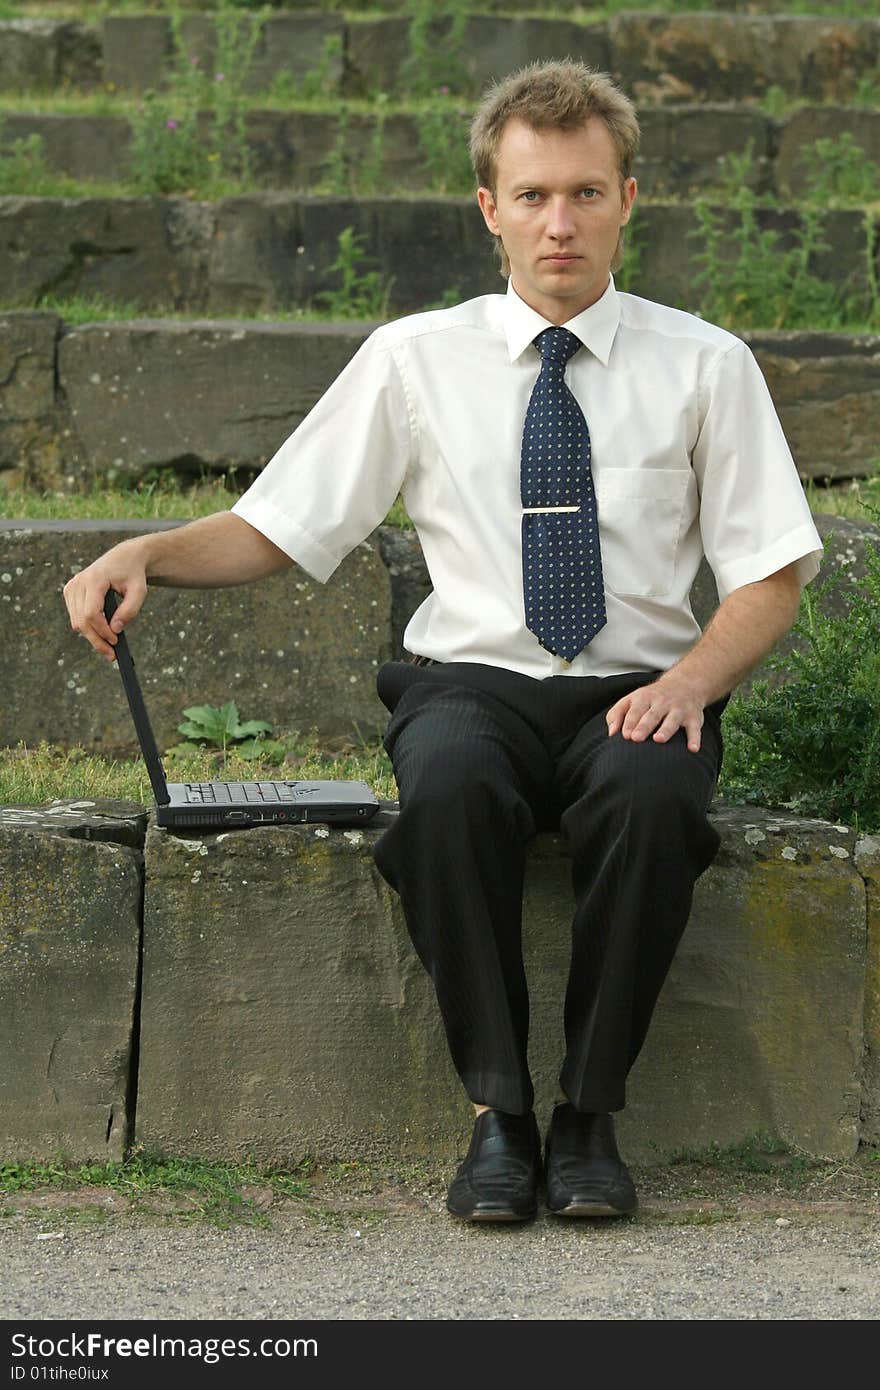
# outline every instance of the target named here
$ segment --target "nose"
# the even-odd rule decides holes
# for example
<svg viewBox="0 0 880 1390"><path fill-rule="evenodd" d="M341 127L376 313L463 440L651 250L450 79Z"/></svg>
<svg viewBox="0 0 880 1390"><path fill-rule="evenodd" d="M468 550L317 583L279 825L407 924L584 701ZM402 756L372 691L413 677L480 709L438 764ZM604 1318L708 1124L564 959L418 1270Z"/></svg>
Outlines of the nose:
<svg viewBox="0 0 880 1390"><path fill-rule="evenodd" d="M562 240L570 238L574 233L574 225L571 210L566 197L556 197L550 199L548 206L548 219L547 228L549 236Z"/></svg>

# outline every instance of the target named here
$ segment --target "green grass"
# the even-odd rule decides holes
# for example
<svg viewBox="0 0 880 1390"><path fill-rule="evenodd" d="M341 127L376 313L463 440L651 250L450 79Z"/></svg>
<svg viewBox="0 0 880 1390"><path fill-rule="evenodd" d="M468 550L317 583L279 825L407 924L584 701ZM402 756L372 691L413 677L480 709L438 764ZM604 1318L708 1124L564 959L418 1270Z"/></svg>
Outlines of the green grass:
<svg viewBox="0 0 880 1390"><path fill-rule="evenodd" d="M36 520L117 519L192 519L229 509L244 489L244 483L235 486L234 475L228 474L185 486L175 477L150 476L131 488L114 486L77 493L41 491L5 484L0 473L0 513L4 518Z"/></svg>
<svg viewBox="0 0 880 1390"><path fill-rule="evenodd" d="M151 470L144 478L132 486L110 485L102 488L91 486L77 492L38 490L5 481L0 472L0 516L7 519L38 520L117 519L142 520L190 520L228 509L247 487L248 477L238 478L234 470L214 477L204 477L193 484L185 484L174 474ZM393 505L385 520L386 524L406 529L413 526L399 498Z"/></svg>
<svg viewBox="0 0 880 1390"><path fill-rule="evenodd" d="M380 743L365 739L358 744L342 739L321 742L315 733L279 733L271 741L271 757L244 759L231 750L225 756L210 749L165 753L163 759L169 781L254 780L279 778L316 779L324 778L365 781L381 800L396 800L397 792L389 759ZM0 805L44 805L70 799L121 799L151 806L153 799L143 760L139 757L104 757L79 747L64 747L43 741L34 747L24 743L0 749Z"/></svg>
<svg viewBox="0 0 880 1390"><path fill-rule="evenodd" d="M41 491L5 482L0 472L0 515L12 519L51 520L103 519L192 519L229 508L247 485L247 477L237 478L234 472L203 478L194 484L185 484L173 474L153 471L134 486L89 487L77 492ZM813 512L878 522L880 518L880 458L873 462L872 476L837 484L830 484L809 480L805 484L807 499ZM399 498L386 516L385 523L407 529L413 526Z"/></svg>
<svg viewBox="0 0 880 1390"><path fill-rule="evenodd" d="M828 1160L809 1155L789 1145L781 1139L766 1133L759 1132L740 1143L728 1146L711 1145L698 1149L681 1149L669 1154L664 1161L672 1168L680 1167L711 1173L743 1177L774 1175L784 1179L795 1186L809 1182L813 1175L829 1166Z"/></svg>
<svg viewBox="0 0 880 1390"><path fill-rule="evenodd" d="M22 2L0 3L0 19L51 15L58 18L73 18L93 22L109 14L168 12L173 7L168 0L92 0L88 3L41 4ZM612 16L617 13L636 10L664 13L688 13L710 9L709 0L611 0L604 6L576 6L572 8L535 3L529 8L511 7L511 13L541 18L573 20L587 22ZM779 0L772 11L789 14L865 17L876 16L876 0ZM406 10L406 0L349 0L316 0L315 7L339 12L355 22L362 22L388 14L401 15ZM477 0L469 6L470 13L479 14L482 8ZM205 1L204 10L212 7Z"/></svg>
<svg viewBox="0 0 880 1390"><path fill-rule="evenodd" d="M262 323L310 322L327 323L352 319L351 314L343 314L336 321L327 310L304 307L243 314L239 312L209 316L170 310L163 304L147 307L122 301L114 302L99 296L76 295L65 297L45 295L33 306L0 303L0 313L33 308L58 314L68 326L74 326L113 321L126 322L157 318L172 322L211 322ZM426 308L449 307L445 304L422 306ZM376 319L364 319L365 323Z"/></svg>
<svg viewBox="0 0 880 1390"><path fill-rule="evenodd" d="M270 1190L273 1197L306 1199L310 1191L311 1160L305 1159L291 1168L261 1169L251 1164L231 1164L190 1159L170 1159L136 1150L126 1161L75 1165L60 1160L47 1163L0 1164L0 1193L11 1195L36 1191L87 1193L90 1188L108 1189L128 1199L135 1208L148 1209L158 1200L165 1203L172 1198L174 1216L186 1222L202 1221L224 1228L234 1224L263 1225L268 1221L255 1202L241 1190L252 1186Z"/></svg>
<svg viewBox="0 0 880 1390"><path fill-rule="evenodd" d="M808 480L805 487L808 502L813 514L828 514L880 524L880 459L873 461L873 472L870 476L835 485Z"/></svg>

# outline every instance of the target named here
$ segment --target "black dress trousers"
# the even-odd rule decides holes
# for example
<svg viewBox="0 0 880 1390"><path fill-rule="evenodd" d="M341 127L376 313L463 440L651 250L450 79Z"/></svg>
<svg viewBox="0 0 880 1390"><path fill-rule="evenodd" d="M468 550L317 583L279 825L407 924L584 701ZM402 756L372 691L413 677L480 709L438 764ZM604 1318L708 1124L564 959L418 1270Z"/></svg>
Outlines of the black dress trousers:
<svg viewBox="0 0 880 1390"><path fill-rule="evenodd" d="M378 692L391 714L385 740L399 787L400 815L375 845L375 861L382 875L399 893L412 942L434 983L454 1064L472 1101L513 1113L527 1113L534 1101L527 1061L529 1003L521 949L522 896L526 845L539 830L561 828L571 845L575 902L571 962L565 1001L565 1056L559 1084L577 1109L588 1112L618 1111L625 1105L625 1080L645 1038L653 1009L689 915L694 883L715 856L720 839L706 817L722 760L720 718L726 699L706 709L700 752L690 753L682 730L666 743L636 742L608 735L605 713L618 699L660 674L642 672L605 678L557 676L540 680L483 664L388 662L378 671Z"/></svg>

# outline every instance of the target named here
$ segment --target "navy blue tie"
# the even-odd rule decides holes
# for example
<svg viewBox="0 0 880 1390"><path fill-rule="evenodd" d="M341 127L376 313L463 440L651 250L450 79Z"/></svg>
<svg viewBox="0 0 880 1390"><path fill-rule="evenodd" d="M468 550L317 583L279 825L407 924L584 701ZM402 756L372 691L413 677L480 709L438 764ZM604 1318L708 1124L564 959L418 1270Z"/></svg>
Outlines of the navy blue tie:
<svg viewBox="0 0 880 1390"><path fill-rule="evenodd" d="M534 341L544 361L528 404L522 443L521 469L523 578L526 626L547 650L571 662L606 623L597 511L591 471L590 435L583 413L564 380L566 364L582 343L565 328L555 327L542 331Z"/></svg>

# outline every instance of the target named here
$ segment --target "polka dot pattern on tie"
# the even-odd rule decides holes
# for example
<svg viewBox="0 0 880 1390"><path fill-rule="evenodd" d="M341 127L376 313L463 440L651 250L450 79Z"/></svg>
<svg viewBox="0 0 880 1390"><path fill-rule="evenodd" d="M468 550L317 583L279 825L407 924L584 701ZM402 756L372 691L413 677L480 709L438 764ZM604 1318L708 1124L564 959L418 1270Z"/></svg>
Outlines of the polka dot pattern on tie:
<svg viewBox="0 0 880 1390"><path fill-rule="evenodd" d="M564 379L566 365L582 343L565 328L553 327L540 332L535 341L543 363L528 404L523 434L521 464L523 578L526 625L545 649L571 662L606 623L597 511L591 469L590 435L584 415ZM528 508L577 507L577 511L532 511Z"/></svg>

